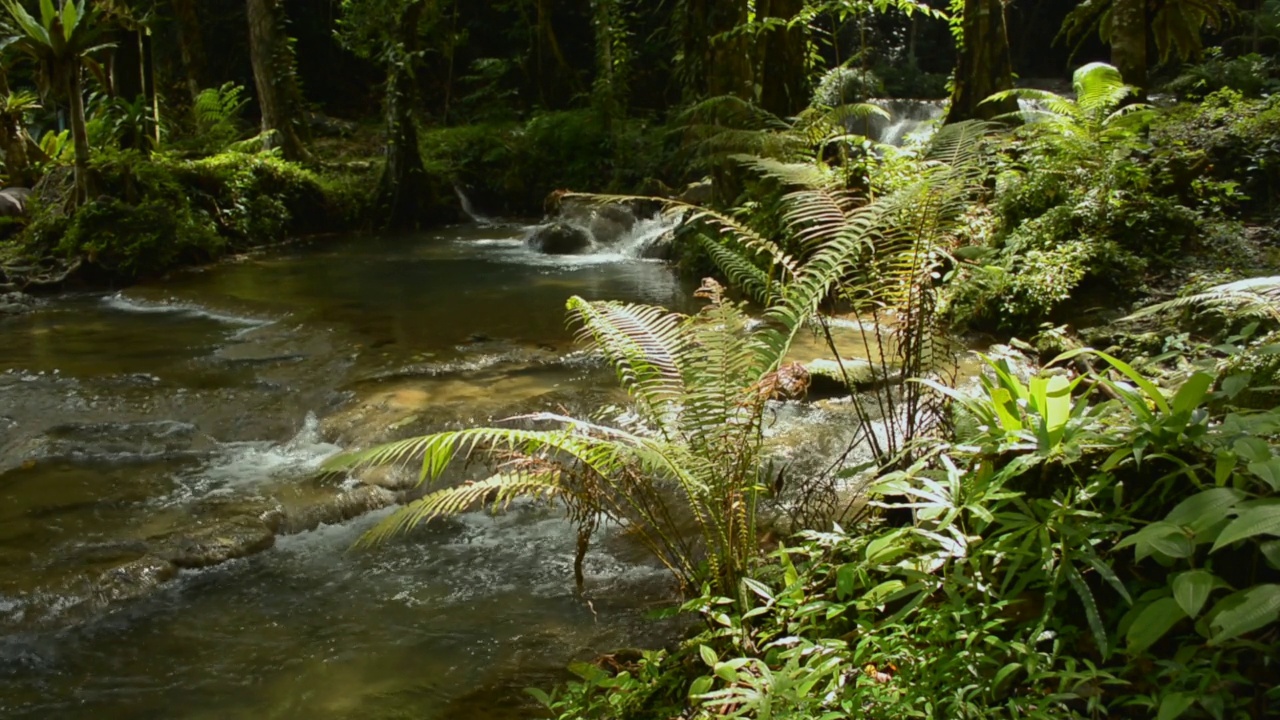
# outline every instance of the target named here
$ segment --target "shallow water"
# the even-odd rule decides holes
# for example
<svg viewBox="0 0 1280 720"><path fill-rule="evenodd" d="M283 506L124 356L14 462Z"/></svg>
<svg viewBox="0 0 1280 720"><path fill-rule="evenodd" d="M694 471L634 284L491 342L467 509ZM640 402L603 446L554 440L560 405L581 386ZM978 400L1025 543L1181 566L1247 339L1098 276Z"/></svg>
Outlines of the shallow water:
<svg viewBox="0 0 1280 720"><path fill-rule="evenodd" d="M574 353L562 308L571 294L689 307L689 286L661 264L634 259L621 250L567 259L533 255L520 244L521 228L468 225L423 235L351 238L241 259L116 294L89 294L53 299L31 316L0 320L0 716L10 718L100 717L427 718L526 717L530 709L519 688L558 679L566 662L621 646L658 644L666 634L643 615L670 600L667 578L608 533L589 558L586 599L573 593L571 533L550 510L523 506L499 518L477 514L425 528L376 550L352 550L353 541L386 511L278 539L271 550L203 570L187 570L140 599L102 604L85 587L86 579L143 556L156 538L342 489L316 477L322 459L369 437L499 419L535 406L590 410L608 396L609 375Z"/></svg>

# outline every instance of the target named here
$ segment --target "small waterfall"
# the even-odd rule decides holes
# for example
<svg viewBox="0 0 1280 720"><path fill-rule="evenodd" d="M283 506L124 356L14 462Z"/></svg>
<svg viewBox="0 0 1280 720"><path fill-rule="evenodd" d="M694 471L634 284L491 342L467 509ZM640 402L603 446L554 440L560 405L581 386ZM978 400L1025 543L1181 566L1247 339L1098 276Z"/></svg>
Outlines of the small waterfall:
<svg viewBox="0 0 1280 720"><path fill-rule="evenodd" d="M668 259L675 230L684 222L683 214L674 215L663 213L660 204L643 201L599 202L578 200L564 204L554 218L530 229L524 240L526 246L545 254L591 256L601 258Z"/></svg>
<svg viewBox="0 0 1280 720"><path fill-rule="evenodd" d="M477 224L485 226L495 226L500 224L491 218L481 214L476 210L472 202L460 186L455 184L454 189L459 201L461 209L468 219Z"/></svg>
<svg viewBox="0 0 1280 720"><path fill-rule="evenodd" d="M874 104L884 109L890 116L887 120L883 118L871 118L864 122L858 121L854 123L859 127L848 128L850 132L862 132L875 142L900 148L910 141L928 139L945 110L945 100L886 99L870 101Z"/></svg>
<svg viewBox="0 0 1280 720"><path fill-rule="evenodd" d="M616 251L626 257L650 259L662 259L677 230L683 222L683 215L675 216L661 213L651 217L637 221L633 228L617 242Z"/></svg>

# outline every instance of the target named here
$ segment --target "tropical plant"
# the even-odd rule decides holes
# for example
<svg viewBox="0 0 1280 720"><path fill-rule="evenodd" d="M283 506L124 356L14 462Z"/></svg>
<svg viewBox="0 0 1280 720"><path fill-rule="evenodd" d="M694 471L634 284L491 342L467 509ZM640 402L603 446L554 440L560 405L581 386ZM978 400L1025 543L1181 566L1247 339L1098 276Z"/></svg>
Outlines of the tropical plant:
<svg viewBox="0 0 1280 720"><path fill-rule="evenodd" d="M591 536L603 520L615 522L638 539L687 587L734 588L753 566L758 553L758 509L770 483L762 461L764 408L779 380L776 372L799 324L747 328L747 318L714 281L707 280L699 293L709 304L691 318L653 307L570 298L567 308L583 339L606 358L633 401L632 417L612 409L611 416L593 421L544 412L517 418L525 427L485 428L441 433L394 443L337 459L331 467L344 468L395 463L422 456L420 482L434 484L457 458L474 459L494 468L491 477L438 489L390 517L365 538L376 542L426 521L484 506L502 510L520 496L560 503L579 530L575 574L580 586L583 581L583 561Z"/></svg>
<svg viewBox="0 0 1280 720"><path fill-rule="evenodd" d="M1054 135L1086 143L1096 143L1134 137L1151 115L1149 106L1141 104L1125 104L1126 99L1136 95L1137 89L1125 84L1119 72L1113 66L1103 63L1090 63L1077 69L1073 76L1074 100L1046 91L1027 88L1017 88L992 95L987 102L1000 102L1011 97L1037 104L1013 114L1036 130L1043 129Z"/></svg>
<svg viewBox="0 0 1280 720"><path fill-rule="evenodd" d="M882 380L905 377L947 377L954 367L953 344L937 313L939 272L957 241L957 229L967 203L979 192L986 169L979 152L987 127L981 123L950 125L936 136L911 181L870 203L811 163L786 163L766 158L739 156L745 165L786 188L781 210L782 236L775 241L735 218L704 210L696 217L715 232L703 242L706 252L729 279L789 327L811 319L836 356L847 385L854 386L846 359L840 358L827 321L815 313L826 302L840 303L859 316L863 354L872 364L872 375ZM873 393L870 404L854 403L860 422L859 440L866 443L879 467L900 463L909 440L937 429L942 419L936 396L923 385L886 383Z"/></svg>
<svg viewBox="0 0 1280 720"><path fill-rule="evenodd" d="M1140 4L1135 23L1122 17L1117 23L1117 10L1125 0L1084 0L1064 20L1061 34L1069 40L1083 41L1095 28L1103 41L1114 45L1135 46L1136 56L1144 61L1151 54L1147 52L1148 33L1155 43L1156 54L1161 63L1166 63L1174 57L1186 61L1198 58L1203 51L1203 31L1223 28L1237 13L1237 5L1229 0L1158 0L1150 5ZM1130 78L1134 81L1145 82L1145 67L1142 79Z"/></svg>
<svg viewBox="0 0 1280 720"><path fill-rule="evenodd" d="M1280 321L1280 276L1268 276L1242 280L1214 286L1202 292L1151 305L1128 316L1126 320L1135 320L1174 310L1193 309L1216 311L1228 311L1238 317L1262 318Z"/></svg>
<svg viewBox="0 0 1280 720"><path fill-rule="evenodd" d="M87 0L62 0L60 6L55 7L53 0L41 0L38 19L26 10L18 0L3 0L7 21L0 47L13 50L31 58L38 66L42 94L47 95L54 93L65 96L68 102L71 131L75 149L76 203L84 203L91 194L90 153L81 73L85 62L96 51L108 47L100 42L103 32L95 6Z"/></svg>
<svg viewBox="0 0 1280 720"><path fill-rule="evenodd" d="M563 698L547 697L560 718L678 716L694 718L933 717L1037 718L1158 717L1271 717L1280 696L1271 684L1280 618L1280 526L1275 500L1280 484L1274 438L1280 426L1277 412L1242 413L1222 408L1209 375L1192 374L1171 394L1118 358L1082 349L1062 356L1044 370L1020 376L1005 359L989 359L984 381L972 394L938 387L957 399L956 412L971 417L954 438L933 443L911 466L879 478L869 489L871 504L909 519L845 531L803 533L800 546L779 550L755 578L742 581L740 599L707 595L685 605L705 618L708 629L670 654L649 654L629 673L597 673Z"/></svg>
<svg viewBox="0 0 1280 720"><path fill-rule="evenodd" d="M237 142L244 139L245 133L242 115L249 102L243 86L228 82L219 87L203 89L197 96L191 110L194 137L208 150L220 151Z"/></svg>

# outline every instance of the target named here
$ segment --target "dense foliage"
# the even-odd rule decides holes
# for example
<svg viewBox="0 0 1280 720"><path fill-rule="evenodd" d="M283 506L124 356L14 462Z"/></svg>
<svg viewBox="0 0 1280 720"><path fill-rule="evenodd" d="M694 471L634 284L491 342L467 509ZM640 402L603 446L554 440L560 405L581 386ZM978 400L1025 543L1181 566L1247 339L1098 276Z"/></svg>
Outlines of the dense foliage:
<svg viewBox="0 0 1280 720"><path fill-rule="evenodd" d="M500 511L520 498L562 505L578 533L578 567L601 523L616 523L671 571L699 628L677 646L631 661L578 665L579 683L537 697L558 717L1280 718L1280 528L1278 239L1280 183L1280 4L1190 0L1050 2L1030 11L989 0L863 2L852 0L502 0L343 0L325 14L291 0L3 1L0 22L0 139L8 196L0 272L4 290L129 282L298 235L368 227L410 229L461 219L460 194L490 213L552 215L567 191L638 195L680 219L680 267L705 274L700 313L571 298L568 309L587 346L615 370L628 403L588 418L538 413L502 427L435 434L349 455L332 467L418 461L425 494L375 531L372 540L477 507ZM794 338L812 329L834 356L824 370L851 396L849 446L824 472L797 478L775 463L768 433L776 404L803 398L811 371L786 361ZM1015 86L1015 74L1062 75L1080 57L1069 94ZM962 348L1009 341L961 382ZM843 357L831 330L835 315L858 329L857 357ZM883 95L950 99L896 104Z"/></svg>

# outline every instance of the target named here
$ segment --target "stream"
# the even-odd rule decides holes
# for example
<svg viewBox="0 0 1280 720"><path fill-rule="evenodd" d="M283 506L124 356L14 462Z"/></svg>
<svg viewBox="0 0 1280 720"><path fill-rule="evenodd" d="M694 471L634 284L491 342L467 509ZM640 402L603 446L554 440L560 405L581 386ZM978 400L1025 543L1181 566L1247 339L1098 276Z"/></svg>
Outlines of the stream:
<svg viewBox="0 0 1280 720"><path fill-rule="evenodd" d="M575 346L563 310L569 295L659 304L693 311L692 285L660 262L639 259L636 247L656 230L640 222L629 238L586 255L546 257L524 247L522 226L475 223L417 235L349 237L252 255L121 292L69 295L48 299L29 315L0 319L0 716L7 718L518 718L533 714L524 688L562 681L567 663L624 647L658 647L677 633L648 615L673 600L670 578L625 539L605 528L587 558L585 597L574 594L572 530L553 509L521 504L499 517L479 512L425 526L373 549L352 546L413 484L394 472L349 479L318 471L335 452L417 434L490 422L535 409L588 413L620 399L612 373ZM812 439L824 413L791 402L773 430Z"/></svg>
<svg viewBox="0 0 1280 720"><path fill-rule="evenodd" d="M263 717L270 718L519 717L528 713L522 687L558 681L567 662L619 647L659 643L645 612L671 600L668 578L626 547L600 543L588 557L587 603L574 595L571 530L549 509L523 506L497 518L480 512L433 525L373 550L352 550L353 542L390 509L307 523L305 510L350 490L350 481L317 476L319 464L337 450L410 434L486 421L541 407L588 411L613 392L610 373L575 353L563 306L570 294L689 307L689 287L666 266L617 252L569 257L543 257L523 248L521 227L465 225L416 236L351 238L240 259L122 292L52 298L28 316L0 319L0 716L7 718ZM202 567L183 567L160 583L129 576L128 592L104 582L196 532L281 509L304 520L264 551Z"/></svg>

